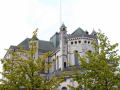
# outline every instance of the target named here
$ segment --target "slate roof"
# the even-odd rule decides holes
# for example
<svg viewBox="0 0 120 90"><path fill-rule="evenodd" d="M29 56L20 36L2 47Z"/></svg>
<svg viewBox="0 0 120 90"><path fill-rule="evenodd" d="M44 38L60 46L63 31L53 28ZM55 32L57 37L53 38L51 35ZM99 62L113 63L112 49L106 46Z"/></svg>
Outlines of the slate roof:
<svg viewBox="0 0 120 90"><path fill-rule="evenodd" d="M83 37L96 38L95 36L91 34L89 36L88 32L83 30L84 29L79 28L75 30L72 34L68 35L68 40L70 38Z"/></svg>
<svg viewBox="0 0 120 90"><path fill-rule="evenodd" d="M77 35L80 35L85 33L84 30L79 27L79 28L74 31L71 35L75 35L73 36Z"/></svg>
<svg viewBox="0 0 120 90"><path fill-rule="evenodd" d="M54 49L52 42L48 41L39 40L39 48L40 50L51 51Z"/></svg>
<svg viewBox="0 0 120 90"><path fill-rule="evenodd" d="M50 41L39 40L36 36L34 40L38 40L39 46L38 44L38 48L39 52L43 52L44 53L50 51L55 51L60 48L59 46L59 33L57 33L50 38L53 38L53 41L50 40ZM97 33L94 31L90 34L87 33L89 32L82 30L84 29L79 28L77 29L71 34L67 35L68 40L70 38L83 37L87 37L96 39L96 37L97 36L93 35ZM18 47L21 46L26 50L29 50L29 43L31 39L32 38L26 38L26 39L21 42L21 43L16 46L12 46L9 48L13 49L11 48L16 48L16 50L18 45ZM56 44L57 45L55 48L54 44ZM58 43L58 45L57 44L55 43ZM58 38L57 36L58 34Z"/></svg>
<svg viewBox="0 0 120 90"><path fill-rule="evenodd" d="M2 58L6 58L7 54L8 54L9 50L15 51L18 47L11 45L7 51L4 57Z"/></svg>
<svg viewBox="0 0 120 90"><path fill-rule="evenodd" d="M19 44L16 46L21 46L25 49L28 50L29 48L29 44L30 38L27 38L24 40Z"/></svg>
<svg viewBox="0 0 120 90"><path fill-rule="evenodd" d="M49 41L45 41L37 39L35 40L38 40L39 45L38 46L39 51L42 52L52 51L54 48L53 49L53 44ZM29 50L29 43L31 39L29 38L27 38L24 40L19 44L18 45L18 46L22 46L24 49Z"/></svg>

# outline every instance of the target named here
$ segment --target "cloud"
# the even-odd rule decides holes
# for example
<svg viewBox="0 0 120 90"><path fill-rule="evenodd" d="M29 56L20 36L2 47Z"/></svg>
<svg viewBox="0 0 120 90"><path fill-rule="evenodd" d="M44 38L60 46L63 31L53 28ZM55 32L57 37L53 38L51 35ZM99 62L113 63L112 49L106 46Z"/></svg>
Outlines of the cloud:
<svg viewBox="0 0 120 90"><path fill-rule="evenodd" d="M31 37L32 33L34 29L39 28L41 33L42 34L38 36L44 37L45 32L51 28L53 28L54 25L58 25L59 23L59 13L58 8L60 7L53 8L55 7L51 6L41 3L37 0L5 0L1 0L0 3L0 12L1 10L0 17L0 41L2 42L1 45L0 50L2 53L0 54L0 58L4 56L5 53L4 48L9 48L10 45L16 45L18 44L27 37ZM46 38L48 38L47 35ZM54 31L53 29L52 31Z"/></svg>
<svg viewBox="0 0 120 90"><path fill-rule="evenodd" d="M16 45L18 44L27 37L31 37L32 33L34 29L39 28L38 38L42 39L47 40L57 31L59 31L60 24L59 23L59 0L11 0L0 0L0 42L1 40L0 49L0 58L1 58L5 55L6 51L3 49L7 48L11 45ZM62 19L68 29L68 33L72 33L73 31L79 27L80 27L91 32L94 27L96 31L99 27L103 32L107 33L106 34L112 42L112 43L116 43L116 42L120 43L119 37L120 29L120 25L119 27L120 21L120 4L119 6L120 0L62 0Z"/></svg>
<svg viewBox="0 0 120 90"><path fill-rule="evenodd" d="M68 27L69 30L68 30L70 33L74 31L76 28L80 27L91 32L93 28L97 31L99 29L101 29L110 39L112 43L118 42L119 44L120 42L117 38L119 37L120 27L119 28L120 18L120 14L119 10L120 12L120 7L119 5L120 1L118 0L76 0L73 2L72 0L70 3L72 2L72 4L67 4L63 7L65 7L64 14L64 18L67 23Z"/></svg>

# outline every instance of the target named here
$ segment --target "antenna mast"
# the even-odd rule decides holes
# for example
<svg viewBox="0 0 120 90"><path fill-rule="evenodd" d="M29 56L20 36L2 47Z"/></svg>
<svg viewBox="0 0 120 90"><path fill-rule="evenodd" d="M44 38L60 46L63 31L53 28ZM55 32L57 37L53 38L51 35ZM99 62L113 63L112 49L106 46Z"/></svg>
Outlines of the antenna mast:
<svg viewBox="0 0 120 90"><path fill-rule="evenodd" d="M62 24L62 1L60 0L60 27Z"/></svg>

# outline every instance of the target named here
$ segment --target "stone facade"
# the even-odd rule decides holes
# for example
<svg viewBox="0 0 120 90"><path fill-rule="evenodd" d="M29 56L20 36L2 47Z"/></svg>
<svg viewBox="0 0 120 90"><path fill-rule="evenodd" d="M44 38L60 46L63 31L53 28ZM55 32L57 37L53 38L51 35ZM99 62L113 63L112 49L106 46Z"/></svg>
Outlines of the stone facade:
<svg viewBox="0 0 120 90"><path fill-rule="evenodd" d="M38 38L34 41L38 43L38 50L35 57L41 56L47 52L49 51L53 51L55 53L49 57L48 60L49 61L54 60L52 59L57 58L57 60L53 62L53 66L48 70L49 75L48 73L47 78L49 78L54 75L56 75L66 70L70 70L71 65L79 66L79 61L74 53L75 52L76 52L83 56L85 55L85 52L93 52L94 50L94 46L93 48L92 42L93 40L97 42L96 35L96 33L93 29L93 31L90 35L89 32L85 31L80 28L79 28L76 30L71 34L67 34L67 27L63 24L60 28L60 32L58 33L57 31L50 39L50 41L46 41L40 40ZM77 86L77 82L73 82L72 78L69 78L64 82L60 84L62 85L55 90L72 90L67 86L68 84L75 87ZM29 50L30 46L29 47L30 39L31 38L27 38L18 45L17 46L25 46L23 47L27 50ZM9 49L14 50L16 50L16 46L12 46L11 45ZM5 58L10 57L6 52Z"/></svg>

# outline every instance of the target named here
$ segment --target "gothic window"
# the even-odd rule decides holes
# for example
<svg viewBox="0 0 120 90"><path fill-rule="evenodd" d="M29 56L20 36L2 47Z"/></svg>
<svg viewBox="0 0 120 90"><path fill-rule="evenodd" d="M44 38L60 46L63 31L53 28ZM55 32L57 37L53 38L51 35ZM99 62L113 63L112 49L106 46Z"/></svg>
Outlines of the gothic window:
<svg viewBox="0 0 120 90"><path fill-rule="evenodd" d="M67 66L65 61L64 64L64 68L68 67Z"/></svg>
<svg viewBox="0 0 120 90"><path fill-rule="evenodd" d="M74 55L75 65L79 65L79 60L77 55L75 53ZM77 49L75 52L76 53L78 53Z"/></svg>
<svg viewBox="0 0 120 90"><path fill-rule="evenodd" d="M56 59L54 62L54 71L56 71Z"/></svg>
<svg viewBox="0 0 120 90"><path fill-rule="evenodd" d="M67 87L62 87L62 90L67 90Z"/></svg>
<svg viewBox="0 0 120 90"><path fill-rule="evenodd" d="M73 44L73 42L70 43Z"/></svg>
<svg viewBox="0 0 120 90"><path fill-rule="evenodd" d="M77 41L75 41L75 44L77 44Z"/></svg>
<svg viewBox="0 0 120 90"><path fill-rule="evenodd" d="M59 69L59 57L57 55L57 69Z"/></svg>

